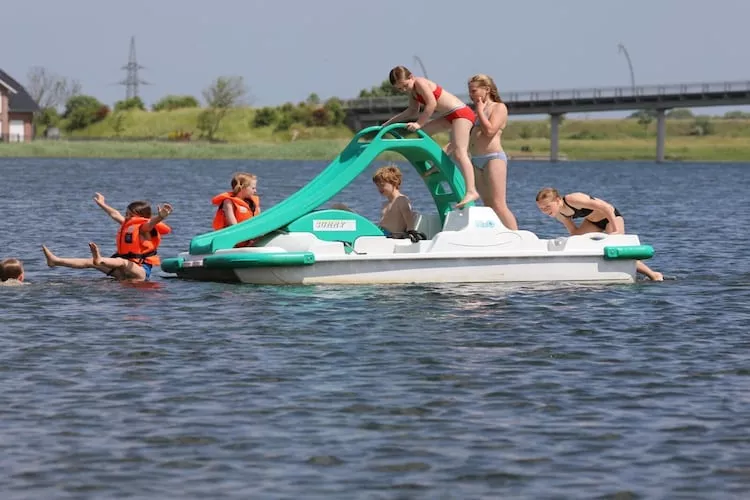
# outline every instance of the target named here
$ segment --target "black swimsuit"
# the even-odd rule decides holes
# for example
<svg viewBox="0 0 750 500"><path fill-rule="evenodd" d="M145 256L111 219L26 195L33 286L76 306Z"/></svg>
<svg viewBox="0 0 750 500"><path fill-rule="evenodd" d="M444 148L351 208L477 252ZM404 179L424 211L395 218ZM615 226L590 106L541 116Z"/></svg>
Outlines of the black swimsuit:
<svg viewBox="0 0 750 500"><path fill-rule="evenodd" d="M573 210L573 214L569 216L565 216L572 219L579 218L585 218L593 212L593 209L583 208L577 208L570 205L563 195L563 202L569 209ZM606 229L607 225L610 221L606 218L605 218L598 221L594 221L587 219L603 231ZM616 207L614 210L615 216L621 216L621 214ZM597 198L589 195L592 200Z"/></svg>

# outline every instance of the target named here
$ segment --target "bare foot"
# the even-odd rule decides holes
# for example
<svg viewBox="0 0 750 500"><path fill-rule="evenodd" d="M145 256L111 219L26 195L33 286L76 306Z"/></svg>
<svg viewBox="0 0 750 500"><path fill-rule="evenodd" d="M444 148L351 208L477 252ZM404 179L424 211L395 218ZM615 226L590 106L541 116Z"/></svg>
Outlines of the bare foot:
<svg viewBox="0 0 750 500"><path fill-rule="evenodd" d="M54 267L57 265L58 259L46 246L42 245L42 249L46 259L47 265L50 267Z"/></svg>
<svg viewBox="0 0 750 500"><path fill-rule="evenodd" d="M98 247L94 242L90 242L89 245L90 250L92 255L92 262L94 266L98 266L102 264L102 259L99 248Z"/></svg>
<svg viewBox="0 0 750 500"><path fill-rule="evenodd" d="M664 277L662 273L658 272L653 272L653 273L650 277L651 280L654 281L664 281Z"/></svg>
<svg viewBox="0 0 750 500"><path fill-rule="evenodd" d="M471 202L478 200L480 196L479 195L476 191L470 191L466 193L464 197L460 202L456 204L456 208L459 209L463 208L465 205Z"/></svg>

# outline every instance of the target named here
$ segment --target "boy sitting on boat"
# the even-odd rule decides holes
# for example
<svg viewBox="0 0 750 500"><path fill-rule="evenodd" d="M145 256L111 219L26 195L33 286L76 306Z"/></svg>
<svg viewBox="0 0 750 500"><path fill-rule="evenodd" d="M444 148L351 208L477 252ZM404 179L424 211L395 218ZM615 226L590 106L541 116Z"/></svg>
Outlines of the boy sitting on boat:
<svg viewBox="0 0 750 500"><path fill-rule="evenodd" d="M379 168L375 173L372 179L378 190L386 199L381 211L381 216L378 225L384 232L388 236L399 233L404 233L414 230L414 222L415 218L409 198L400 192L403 176L399 168L393 164Z"/></svg>

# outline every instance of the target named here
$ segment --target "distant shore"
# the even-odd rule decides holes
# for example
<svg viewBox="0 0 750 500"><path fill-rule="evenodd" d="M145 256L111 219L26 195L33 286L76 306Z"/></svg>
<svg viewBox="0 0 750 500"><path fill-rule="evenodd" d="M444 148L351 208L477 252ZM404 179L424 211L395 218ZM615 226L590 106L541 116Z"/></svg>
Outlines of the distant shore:
<svg viewBox="0 0 750 500"><path fill-rule="evenodd" d="M201 108L153 112L132 110L115 118L113 114L83 129L71 132L69 139L51 140L41 139L21 144L0 144L0 157L115 158L246 159L295 160L330 160L337 156L351 139L354 133L345 126L305 126L297 122L283 130L277 125L257 127L254 120L257 110L250 108L234 108L227 113L216 133L217 143L196 140L200 135L197 125ZM633 160L654 161L656 154L656 124L635 119L582 119L566 118L561 123L559 133L559 152L562 160ZM666 158L675 161L703 161L750 162L750 119L704 118L666 118ZM503 133L503 148L514 158L549 159L551 124L548 119L525 120L512 117ZM448 134L439 134L435 139L442 144L448 143ZM391 152L382 157L388 161L400 158ZM191 137L192 141L182 142L168 138Z"/></svg>
<svg viewBox="0 0 750 500"><path fill-rule="evenodd" d="M194 142L92 140L38 140L28 143L16 143L0 144L0 157L11 158L57 158L212 159L327 160L335 158L350 141L345 138L335 139L309 139L285 142L218 143ZM562 160L608 160L612 161L631 160L652 161L655 157L655 138L623 138L619 139L561 139L559 151ZM666 156L668 161L750 162L750 139L743 137L682 137L668 138L666 145ZM530 139L513 139L504 141L504 148L514 160L530 159L545 160L549 158L549 139L534 138ZM394 161L401 157L391 153L382 156L383 160Z"/></svg>

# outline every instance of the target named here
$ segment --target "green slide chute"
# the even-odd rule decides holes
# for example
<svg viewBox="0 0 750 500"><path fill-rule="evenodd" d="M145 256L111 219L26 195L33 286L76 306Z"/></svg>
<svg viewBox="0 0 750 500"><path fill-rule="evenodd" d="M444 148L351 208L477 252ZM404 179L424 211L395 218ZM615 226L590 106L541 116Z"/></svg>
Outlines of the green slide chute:
<svg viewBox="0 0 750 500"><path fill-rule="evenodd" d="M461 200L465 193L465 184L459 169L438 144L421 130L416 131L417 137L403 137L398 131L406 132L406 124L392 124L385 127L376 126L367 128L357 133L343 151L319 174L305 186L288 198L251 219L223 229L195 236L190 242L189 253L195 255L213 254L216 250L233 248L237 243L254 239L285 227L299 218L323 205L335 196L370 166L377 157L386 152L398 153L414 166L420 176L434 166L437 172L423 178L434 200L442 223L454 204Z"/></svg>

